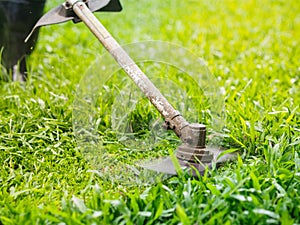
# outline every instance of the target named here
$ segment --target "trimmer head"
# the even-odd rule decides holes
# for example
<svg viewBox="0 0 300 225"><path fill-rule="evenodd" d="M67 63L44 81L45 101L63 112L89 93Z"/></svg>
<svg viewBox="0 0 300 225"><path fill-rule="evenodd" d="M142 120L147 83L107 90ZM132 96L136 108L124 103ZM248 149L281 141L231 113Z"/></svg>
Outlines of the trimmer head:
<svg viewBox="0 0 300 225"><path fill-rule="evenodd" d="M202 124L192 123L187 126L186 131L185 137L180 138L185 142L178 147L175 153L176 158L178 163L169 157L157 160L150 161L141 166L144 168L155 171L169 174L173 175L177 174L179 168L176 167L176 163L183 170L193 175L197 175L196 169L202 176L206 168L211 168L214 164L218 167L227 161L234 160L237 155L233 153L227 154L220 156L224 150L219 149L205 146L206 140L206 127Z"/></svg>

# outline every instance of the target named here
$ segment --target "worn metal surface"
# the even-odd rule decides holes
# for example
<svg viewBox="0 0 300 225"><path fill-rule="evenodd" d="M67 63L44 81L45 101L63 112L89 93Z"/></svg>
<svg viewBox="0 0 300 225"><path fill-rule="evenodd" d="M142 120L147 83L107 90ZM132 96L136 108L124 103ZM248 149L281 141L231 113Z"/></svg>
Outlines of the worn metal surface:
<svg viewBox="0 0 300 225"><path fill-rule="evenodd" d="M188 122L182 117L178 111L173 108L173 107L135 63L125 51L110 34L106 29L83 2L76 2L73 6L73 10L78 17L84 22L91 31L98 39L102 44L111 54L117 62L124 70L127 74L135 83L146 96L155 107L165 119L168 128L173 130L179 138L181 137L183 128L187 126Z"/></svg>
<svg viewBox="0 0 300 225"><path fill-rule="evenodd" d="M202 124L193 123L188 126L189 130L188 134L184 143L180 146L178 148L176 152L176 157L181 160L187 161L191 163L199 163L197 162L207 163L211 162L213 158L213 154L208 150L206 148L206 126Z"/></svg>

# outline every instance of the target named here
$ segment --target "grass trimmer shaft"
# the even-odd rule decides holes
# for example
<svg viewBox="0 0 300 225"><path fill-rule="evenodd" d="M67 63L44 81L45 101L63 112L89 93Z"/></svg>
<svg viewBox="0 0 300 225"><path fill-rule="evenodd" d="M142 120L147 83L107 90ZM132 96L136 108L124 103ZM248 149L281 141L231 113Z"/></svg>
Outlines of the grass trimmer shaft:
<svg viewBox="0 0 300 225"><path fill-rule="evenodd" d="M176 152L176 156L182 168L188 168L195 167L201 174L207 166L210 167L213 162L218 162L216 160L221 151L213 149L208 149L205 147L206 139L206 125L193 123L189 124L179 112L173 108L173 107L136 64L94 15L88 6L90 4L95 6L99 2L99 7L103 7L103 1L96 0L92 1L74 0L67 0L65 3L55 9L49 15L45 15L41 19L41 21L47 21L40 24L45 25L52 24L56 21L60 20L64 22L63 18L58 19L57 17L73 15L73 19L77 22L81 20L91 31L114 58L127 74L135 83L165 119L164 127L169 130L173 130L178 137L182 140L183 144L179 146ZM164 159L146 164L143 167L153 170L166 173L175 174L176 172L173 161L172 163L169 157ZM234 157L234 155L230 155L226 160ZM93 8L93 12L98 9ZM36 26L39 26L39 22Z"/></svg>

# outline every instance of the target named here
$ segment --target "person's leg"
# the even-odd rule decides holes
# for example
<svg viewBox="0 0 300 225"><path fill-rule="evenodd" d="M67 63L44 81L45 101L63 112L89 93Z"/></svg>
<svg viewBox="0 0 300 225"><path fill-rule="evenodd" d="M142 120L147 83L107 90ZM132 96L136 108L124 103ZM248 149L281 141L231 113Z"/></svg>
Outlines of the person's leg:
<svg viewBox="0 0 300 225"><path fill-rule="evenodd" d="M21 80L25 81L27 76L26 63L26 56L30 54L34 48L38 35L38 31L31 37L27 43L24 43L24 40L40 17L42 16L45 3L45 0L38 0L34 1L26 0L17 0L11 1L9 0L5 1L1 0L0 3L0 44L3 48L2 57L2 63L13 75L12 80Z"/></svg>

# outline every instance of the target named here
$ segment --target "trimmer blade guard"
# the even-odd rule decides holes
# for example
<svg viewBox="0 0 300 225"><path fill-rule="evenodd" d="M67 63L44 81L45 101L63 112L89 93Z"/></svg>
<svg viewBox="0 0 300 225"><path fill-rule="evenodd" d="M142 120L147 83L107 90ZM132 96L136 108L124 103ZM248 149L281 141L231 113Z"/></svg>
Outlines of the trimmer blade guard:
<svg viewBox="0 0 300 225"><path fill-rule="evenodd" d="M26 43L30 37L35 30L40 27L43 26L62 23L67 21L72 20L75 22L79 22L80 21L78 17L74 14L72 10L68 10L65 5L65 3L63 4L58 6L54 8L47 13L39 19L39 20L25 40ZM118 12L122 10L122 8L121 4L119 0L90 0L86 3L91 12L96 12L100 11L107 12Z"/></svg>

